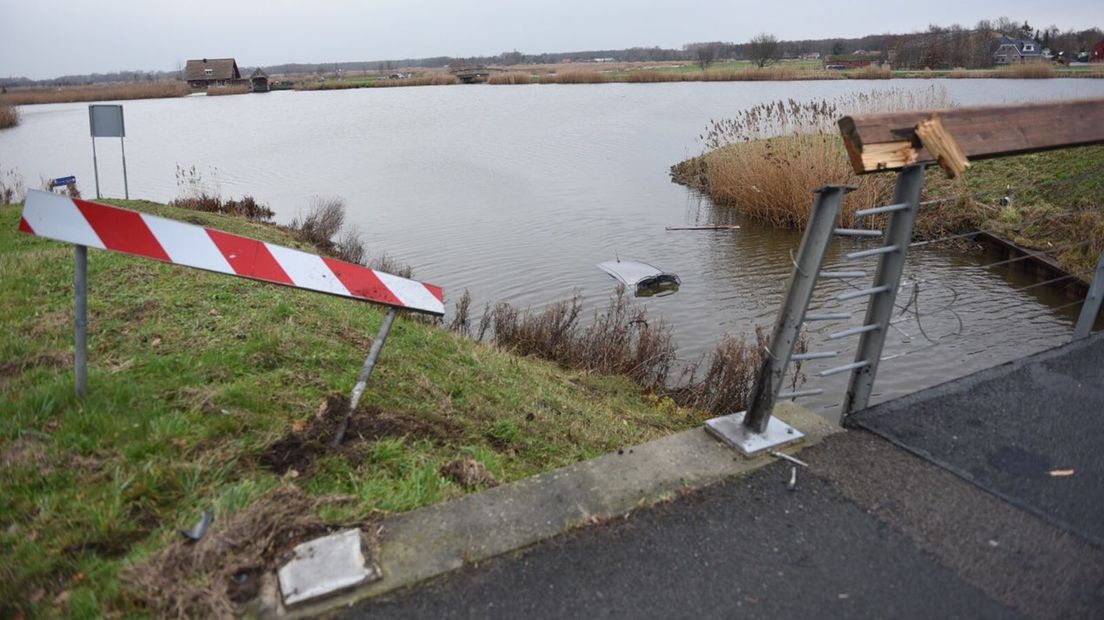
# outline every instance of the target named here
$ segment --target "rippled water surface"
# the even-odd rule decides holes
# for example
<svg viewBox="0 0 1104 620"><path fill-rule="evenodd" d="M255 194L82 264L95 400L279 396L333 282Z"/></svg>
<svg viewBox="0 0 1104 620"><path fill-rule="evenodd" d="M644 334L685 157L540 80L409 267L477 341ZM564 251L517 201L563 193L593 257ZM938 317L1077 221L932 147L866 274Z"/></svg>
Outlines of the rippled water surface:
<svg viewBox="0 0 1104 620"><path fill-rule="evenodd" d="M612 294L615 282L594 266L617 255L645 260L680 275L684 285L673 295L640 301L672 324L684 359L709 350L724 333L745 334L773 320L799 235L745 221L669 181L668 166L702 150L697 138L710 119L728 116L756 103L783 98L817 99L873 89L946 87L955 103L969 105L1104 95L1104 80L1040 80L863 81L420 87L171 99L124 102L128 137L126 147L131 196L166 201L177 195L175 166L195 166L226 195L251 194L274 207L283 222L302 212L313 196L341 195L374 252L384 251L416 267L416 276L443 286L452 300L468 287L477 306L500 300L536 307L581 292L590 311ZM980 267L993 258L929 247L912 252L908 272L917 285L920 322L906 316L892 331L877 385L878 400L896 396L1060 343L1068 338L1078 307L1047 286L1015 291L1033 282L1014 270ZM33 187L39 179L75 174L86 196L94 193L86 103L23 107L21 126L0 132L0 168L15 167ZM809 366L809 387L825 387L828 391L808 403L829 412L838 406L847 375L821 379L811 372L851 360L854 341L837 346L847 359ZM97 141L104 195L123 195L118 140ZM744 226L738 231L664 231L665 226L732 221ZM830 296L847 285L822 286L814 306L832 307ZM811 349L829 348L819 340L841 324L817 325ZM831 263L855 243L841 240L832 250ZM902 306L912 297L910 287L899 295Z"/></svg>

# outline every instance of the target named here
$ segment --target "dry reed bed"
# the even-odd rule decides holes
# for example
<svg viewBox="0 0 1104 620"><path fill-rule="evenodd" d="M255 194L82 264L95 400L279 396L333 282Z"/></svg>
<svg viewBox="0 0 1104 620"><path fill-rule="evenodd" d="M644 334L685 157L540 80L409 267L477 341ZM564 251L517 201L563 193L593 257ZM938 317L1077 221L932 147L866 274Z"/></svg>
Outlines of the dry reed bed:
<svg viewBox="0 0 1104 620"><path fill-rule="evenodd" d="M517 71L496 73L489 76L487 83L494 85L524 85L532 83L532 78L530 74Z"/></svg>
<svg viewBox="0 0 1104 620"><path fill-rule="evenodd" d="M855 210L884 203L892 197L893 179L885 175L855 175L836 129L836 120L847 114L884 112L894 110L949 108L951 103L945 89L933 87L924 91L889 90L855 94L839 99L814 102L781 101L754 106L732 118L713 121L701 137L707 151L704 155L681 163L671 168L675 180L705 191L716 204L736 207L742 213L780 227L803 228L809 218L815 190L825 184L847 184L857 188L846 198L841 223L848 227L856 225Z"/></svg>
<svg viewBox="0 0 1104 620"><path fill-rule="evenodd" d="M12 127L18 125L20 118L19 110L16 107L8 105L0 105L0 129Z"/></svg>
<svg viewBox="0 0 1104 620"><path fill-rule="evenodd" d="M212 86L208 88L206 92L207 96L214 96L233 95L251 93L251 86L244 84L230 84L232 85L216 86Z"/></svg>
<svg viewBox="0 0 1104 620"><path fill-rule="evenodd" d="M0 105L22 105L95 101L128 100L137 99L179 97L189 94L190 90L185 82L177 81L151 82L98 85L53 88L10 88L7 93L0 96Z"/></svg>

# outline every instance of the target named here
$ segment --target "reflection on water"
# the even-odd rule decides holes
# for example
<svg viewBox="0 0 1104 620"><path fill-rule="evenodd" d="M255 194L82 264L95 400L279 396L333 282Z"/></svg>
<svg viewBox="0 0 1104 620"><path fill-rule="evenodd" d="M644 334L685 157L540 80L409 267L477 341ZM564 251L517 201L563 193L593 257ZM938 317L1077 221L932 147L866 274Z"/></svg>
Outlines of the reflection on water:
<svg viewBox="0 0 1104 620"><path fill-rule="evenodd" d="M501 300L536 308L579 292L588 308L603 306L617 284L593 266L616 255L632 255L682 276L678 293L638 300L672 325L682 358L691 359L709 350L726 333L751 335L756 324L772 324L800 235L747 221L668 181L668 166L701 151L696 139L708 122L767 100L832 98L848 92L895 87L923 90L933 81L846 81L810 82L488 86L373 89L123 102L128 130L126 149L131 195L164 201L176 196L175 167L196 165L226 195L250 194L269 204L284 223L304 211L313 196L343 196L369 247L415 266L418 277L444 286L451 300L469 288L476 306ZM889 337L875 397L882 400L1056 344L1067 338L1078 307L1056 309L1070 301L1045 287L1015 292L1024 278L1013 269L983 269L984 256L962 254L934 245L914 250L908 266L916 297ZM92 161L84 103L23 107L21 126L0 132L0 168L16 167L32 187L41 179L76 174L86 196L92 193ZM1021 80L947 80L944 85L959 104L999 103L1029 99L1104 96L1104 80L1047 80L1043 89ZM817 408L837 408L846 376L815 378L815 372L849 361L855 343L839 342L842 361L807 362L808 386L828 387L828 393L809 402ZM99 147L100 175L106 196L122 195L122 176L116 147L105 140ZM831 296L848 285L833 281L817 290L818 307L853 311L861 321L859 302L835 303ZM739 230L664 230L692 224L740 224ZM817 324L811 349L827 347L823 337L841 325ZM838 241L829 259L836 262L856 242ZM914 293L904 290L899 298L904 305Z"/></svg>

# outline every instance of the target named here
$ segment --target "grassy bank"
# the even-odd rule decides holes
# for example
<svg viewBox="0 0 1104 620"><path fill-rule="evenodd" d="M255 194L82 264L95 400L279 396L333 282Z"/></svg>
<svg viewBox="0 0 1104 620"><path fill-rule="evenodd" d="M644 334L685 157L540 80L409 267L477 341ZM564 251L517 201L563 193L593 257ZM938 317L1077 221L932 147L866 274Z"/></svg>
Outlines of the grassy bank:
<svg viewBox="0 0 1104 620"><path fill-rule="evenodd" d="M28 105L33 104L123 100L177 97L187 95L190 91L187 84L181 81L163 81L159 82L148 82L48 88L11 88L4 94L0 94L0 105Z"/></svg>
<svg viewBox="0 0 1104 620"><path fill-rule="evenodd" d="M324 448L328 418L316 414L328 395L348 392L382 318L382 311L360 303L93 250L89 256L90 390L84 402L72 396L72 247L17 233L19 207L0 207L0 451L0 616L101 617L136 613L160 616L135 596L149 580L123 570L180 538L177 528L190 527L204 508L216 509L214 536L238 514L261 520L277 507L289 521L364 522L383 512L403 511L464 494L491 482L514 480L696 424L698 415L644 393L628 379L566 370L554 364L515 356L422 322L399 318L363 401L370 406L355 417L349 441L338 450ZM235 218L132 201L127 206L292 246L298 245L284 230ZM482 464L490 475L468 480L453 474L461 456ZM313 500L288 504L289 487ZM313 513L287 515L291 504ZM226 583L196 583L209 589L228 588Z"/></svg>

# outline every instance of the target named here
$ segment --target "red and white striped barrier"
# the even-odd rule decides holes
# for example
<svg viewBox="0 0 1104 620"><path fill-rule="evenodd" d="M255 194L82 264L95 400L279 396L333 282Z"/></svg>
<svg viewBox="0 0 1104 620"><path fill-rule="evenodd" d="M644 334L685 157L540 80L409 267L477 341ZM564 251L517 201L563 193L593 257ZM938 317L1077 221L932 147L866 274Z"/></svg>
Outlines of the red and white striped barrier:
<svg viewBox="0 0 1104 620"><path fill-rule="evenodd" d="M444 315L443 292L440 287L396 276L350 263L195 225L116 207L70 198L47 192L33 190L28 193L19 227L22 232L70 243L145 257L185 266L378 303L398 308L438 315Z"/></svg>

